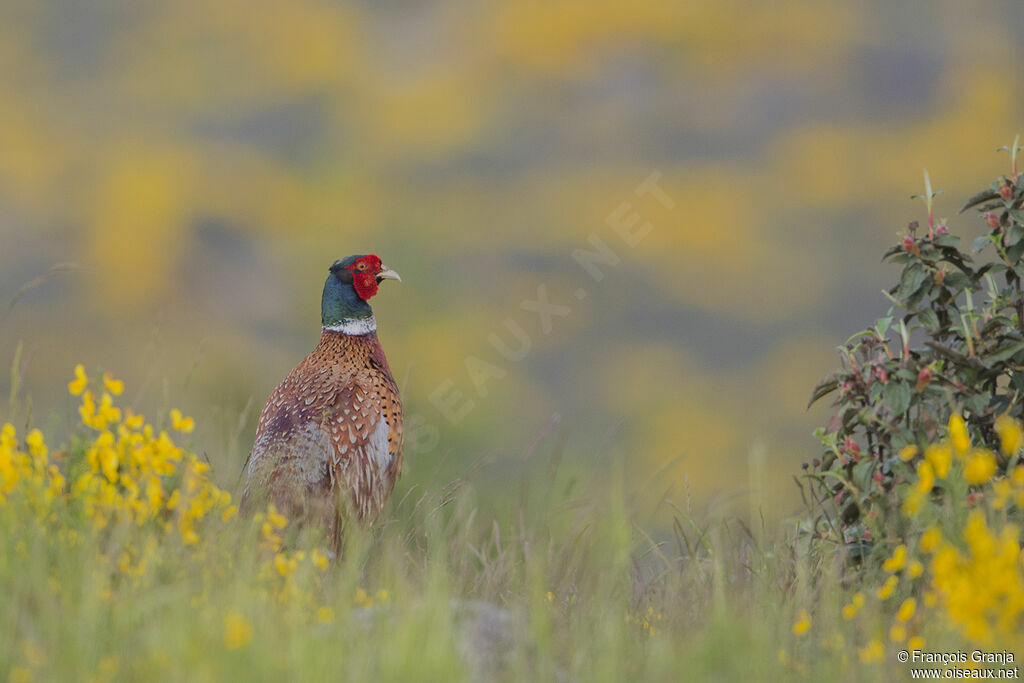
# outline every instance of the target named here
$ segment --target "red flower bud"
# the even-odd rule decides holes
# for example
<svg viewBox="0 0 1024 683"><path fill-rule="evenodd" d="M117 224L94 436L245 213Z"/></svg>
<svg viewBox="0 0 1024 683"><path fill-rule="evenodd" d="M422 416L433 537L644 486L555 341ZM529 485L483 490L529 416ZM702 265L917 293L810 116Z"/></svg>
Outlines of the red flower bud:
<svg viewBox="0 0 1024 683"><path fill-rule="evenodd" d="M968 506L973 506L980 502L983 498L983 494L980 492L971 492L966 498L966 502Z"/></svg>
<svg viewBox="0 0 1024 683"><path fill-rule="evenodd" d="M999 192L1000 196L1005 200L1010 200L1013 196L1013 187L1008 183L1004 183L1000 185Z"/></svg>
<svg viewBox="0 0 1024 683"><path fill-rule="evenodd" d="M873 535L871 530L869 529L865 529L862 535L863 540L865 541L869 541L872 539Z"/></svg>
<svg viewBox="0 0 1024 683"><path fill-rule="evenodd" d="M906 251L911 252L915 251L916 247L914 238L910 235L905 235L902 241L903 247Z"/></svg>
<svg viewBox="0 0 1024 683"><path fill-rule="evenodd" d="M881 471L876 471L873 476L874 481L878 484L881 484L883 480L883 475Z"/></svg>
<svg viewBox="0 0 1024 683"><path fill-rule="evenodd" d="M935 233L937 235L947 234L949 231L948 226L944 223L940 223L940 225L936 228Z"/></svg>
<svg viewBox="0 0 1024 683"><path fill-rule="evenodd" d="M888 383L889 379L888 373L884 368L880 366L875 366L875 374L878 379L884 384Z"/></svg>
<svg viewBox="0 0 1024 683"><path fill-rule="evenodd" d="M858 443L851 438L847 437L844 442L844 449L855 461L859 459L861 453Z"/></svg>
<svg viewBox="0 0 1024 683"><path fill-rule="evenodd" d="M988 212L983 215L987 226L994 229L1000 226L999 218L994 212Z"/></svg>
<svg viewBox="0 0 1024 683"><path fill-rule="evenodd" d="M933 369L929 366L925 366L918 373L915 389L918 393L922 392L929 384L933 375Z"/></svg>

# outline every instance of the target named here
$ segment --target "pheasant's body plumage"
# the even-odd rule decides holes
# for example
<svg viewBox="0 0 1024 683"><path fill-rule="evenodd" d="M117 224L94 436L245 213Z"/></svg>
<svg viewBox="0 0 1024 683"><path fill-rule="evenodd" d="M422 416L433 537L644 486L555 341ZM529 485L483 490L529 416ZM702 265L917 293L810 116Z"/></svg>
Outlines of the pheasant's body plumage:
<svg viewBox="0 0 1024 683"><path fill-rule="evenodd" d="M373 330L355 335L325 327L316 348L275 388L262 410L248 467L248 476L243 501L250 507L255 500L272 503L288 518L321 525L337 546L346 519L369 522L376 518L389 497L402 466L403 421L400 395L375 330L372 316Z"/></svg>

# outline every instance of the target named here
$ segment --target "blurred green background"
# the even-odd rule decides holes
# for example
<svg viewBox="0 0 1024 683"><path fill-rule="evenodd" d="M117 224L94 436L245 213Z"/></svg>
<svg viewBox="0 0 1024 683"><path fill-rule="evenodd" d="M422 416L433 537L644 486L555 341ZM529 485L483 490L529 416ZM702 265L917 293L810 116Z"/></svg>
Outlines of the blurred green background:
<svg viewBox="0 0 1024 683"><path fill-rule="evenodd" d="M414 420L406 471L410 483L470 477L484 493L509 494L509 481L564 449L564 467L599 473L618 456L652 496L727 506L748 499L752 480L769 514L788 513L798 505L791 476L817 450L811 432L828 410L804 410L811 386L836 363L834 347L888 307L878 291L896 275L878 257L923 210L908 199L928 167L953 232L979 234L978 218L955 216L960 203L1010 164L993 150L1022 132L1024 13L1016 1L963 3L518 0L495 2L105 2L1 0L0 22L0 391L10 390L10 361L23 341L22 372L35 423L54 430L75 420L64 386L76 361L127 380L127 400L149 412L179 406L197 418L194 446L213 460L220 482L235 482L266 395L319 337L319 293L330 262L349 253L378 253L405 281L385 284L374 302L381 338ZM571 257L596 234L622 259L597 283ZM607 223L624 201L652 227L639 246L627 248ZM531 336L531 349L518 363L502 360L487 337L515 340L504 326L509 317ZM571 311L544 334L539 316L521 306L539 287ZM454 426L430 398L440 386L476 403ZM653 171L675 207L633 193ZM480 397L472 371L493 373ZM22 289L60 263L72 265Z"/></svg>

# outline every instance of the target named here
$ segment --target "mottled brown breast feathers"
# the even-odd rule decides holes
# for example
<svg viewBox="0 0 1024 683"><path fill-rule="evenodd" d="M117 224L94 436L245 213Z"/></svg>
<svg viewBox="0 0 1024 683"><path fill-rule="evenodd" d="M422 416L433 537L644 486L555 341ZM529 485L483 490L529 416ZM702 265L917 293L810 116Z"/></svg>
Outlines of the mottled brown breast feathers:
<svg viewBox="0 0 1024 683"><path fill-rule="evenodd" d="M322 517L329 530L336 529L338 518L353 513L358 520L371 521L382 509L402 468L402 410L400 396L375 332L356 336L325 330L316 348L281 383L269 397L259 419L254 447L250 458L245 499L258 495L275 503L287 516Z"/></svg>

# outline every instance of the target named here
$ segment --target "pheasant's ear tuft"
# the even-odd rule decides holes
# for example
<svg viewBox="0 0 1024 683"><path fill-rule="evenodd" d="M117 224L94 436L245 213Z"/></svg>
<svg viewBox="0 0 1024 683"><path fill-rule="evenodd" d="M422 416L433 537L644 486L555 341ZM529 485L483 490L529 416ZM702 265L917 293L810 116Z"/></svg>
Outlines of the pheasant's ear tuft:
<svg viewBox="0 0 1024 683"><path fill-rule="evenodd" d="M351 270L344 267L342 267L336 270L332 268L332 272L338 281L344 284L352 284L353 282L354 275Z"/></svg>

